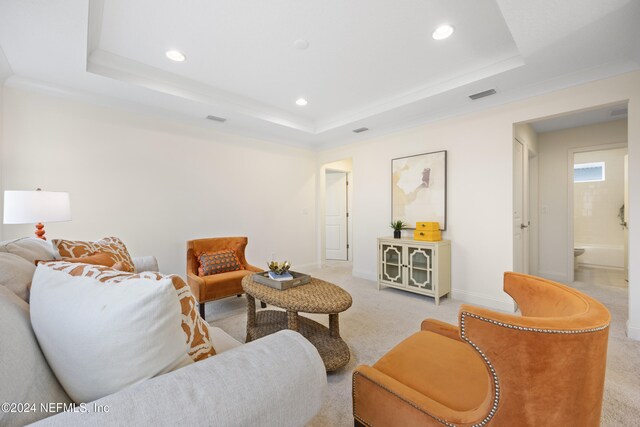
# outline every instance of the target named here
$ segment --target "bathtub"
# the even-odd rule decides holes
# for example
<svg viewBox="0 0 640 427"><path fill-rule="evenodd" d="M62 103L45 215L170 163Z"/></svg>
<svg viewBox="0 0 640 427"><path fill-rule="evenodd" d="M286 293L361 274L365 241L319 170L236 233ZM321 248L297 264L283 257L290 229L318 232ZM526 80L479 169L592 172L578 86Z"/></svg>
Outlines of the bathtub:
<svg viewBox="0 0 640 427"><path fill-rule="evenodd" d="M624 246L587 244L579 243L575 243L574 248L585 248L585 253L577 258L578 265L614 268L624 268Z"/></svg>

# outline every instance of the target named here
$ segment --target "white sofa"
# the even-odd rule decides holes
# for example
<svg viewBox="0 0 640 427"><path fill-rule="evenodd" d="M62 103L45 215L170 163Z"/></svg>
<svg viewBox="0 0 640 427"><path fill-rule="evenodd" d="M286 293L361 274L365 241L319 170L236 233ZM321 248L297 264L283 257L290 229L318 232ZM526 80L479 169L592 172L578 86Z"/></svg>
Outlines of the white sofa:
<svg viewBox="0 0 640 427"><path fill-rule="evenodd" d="M39 426L68 426L81 425L104 426L172 426L176 425L211 426L304 426L319 410L325 397L327 382L323 363L315 347L295 331L283 331L243 345L218 328L211 328L212 340L218 354L208 359L134 385L93 402L75 402L75 412L65 411L74 405L55 377L40 349L30 323L28 295L23 286L29 269L24 260L32 264L35 259L53 259L53 253L49 244L34 238L26 238L0 243L0 405L0 426L20 426L35 422ZM138 271L157 270L155 257L134 258Z"/></svg>

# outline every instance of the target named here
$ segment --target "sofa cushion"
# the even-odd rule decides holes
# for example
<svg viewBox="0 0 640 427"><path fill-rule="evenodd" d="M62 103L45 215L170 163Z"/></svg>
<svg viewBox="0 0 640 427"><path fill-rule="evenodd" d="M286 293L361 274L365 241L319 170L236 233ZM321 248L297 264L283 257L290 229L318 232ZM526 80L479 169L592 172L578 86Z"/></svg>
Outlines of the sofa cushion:
<svg viewBox="0 0 640 427"><path fill-rule="evenodd" d="M173 370L216 354L209 337L208 325L199 317L196 302L187 285L177 276L167 276L151 272L136 274L125 273L104 267L59 261L40 263L34 276L31 293L31 316L33 328L42 349L52 369L71 398L78 402L88 402L115 392L127 386Z"/></svg>
<svg viewBox="0 0 640 427"><path fill-rule="evenodd" d="M52 244L50 242L34 237L24 237L21 238L0 242L0 252L7 252L21 257L33 264L37 260L45 260L54 258L54 252Z"/></svg>
<svg viewBox="0 0 640 427"><path fill-rule="evenodd" d="M30 403L36 405L37 411L20 413L0 411L0 426L21 426L51 415L44 412L39 411L41 403L46 404L58 402L67 404L72 401L60 385L50 368L42 353L32 330L29 315L29 306L4 286L0 286L0 402Z"/></svg>
<svg viewBox="0 0 640 427"><path fill-rule="evenodd" d="M135 272L135 267L131 257L125 245L119 238L113 237L106 237L100 240L92 242L88 241L75 241L59 239L54 239L52 242L56 252L56 259L65 258L77 258L89 256L96 252L107 252L112 254L115 262L122 262L127 272Z"/></svg>
<svg viewBox="0 0 640 427"><path fill-rule="evenodd" d="M243 268L241 263L235 251L230 249L224 249L226 250L214 251L209 251L198 254L199 267L198 272L199 276L205 276L239 270Z"/></svg>
<svg viewBox="0 0 640 427"><path fill-rule="evenodd" d="M12 291L24 301L29 302L29 290L35 270L35 265L20 256L10 253L4 252L0 252L0 284Z"/></svg>

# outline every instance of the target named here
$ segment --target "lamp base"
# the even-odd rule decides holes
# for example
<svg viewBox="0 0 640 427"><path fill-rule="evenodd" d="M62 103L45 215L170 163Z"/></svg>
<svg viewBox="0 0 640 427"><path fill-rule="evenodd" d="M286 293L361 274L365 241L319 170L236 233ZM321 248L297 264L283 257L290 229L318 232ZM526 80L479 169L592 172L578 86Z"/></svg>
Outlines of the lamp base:
<svg viewBox="0 0 640 427"><path fill-rule="evenodd" d="M44 240L47 240L45 236L44 237L45 233L44 226L42 223L38 223L35 225L36 229L35 234L37 238Z"/></svg>

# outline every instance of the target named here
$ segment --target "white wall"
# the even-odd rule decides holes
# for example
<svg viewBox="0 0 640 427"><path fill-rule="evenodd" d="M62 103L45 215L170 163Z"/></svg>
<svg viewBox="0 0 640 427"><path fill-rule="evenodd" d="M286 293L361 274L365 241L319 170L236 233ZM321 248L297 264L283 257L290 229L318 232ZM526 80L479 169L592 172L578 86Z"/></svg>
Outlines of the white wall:
<svg viewBox="0 0 640 427"><path fill-rule="evenodd" d="M509 298L502 290L502 273L512 268L512 144L514 133L513 125L577 110L629 100L629 163L640 166L640 73L636 72L563 90L478 113L424 125L389 135L323 151L320 155L319 164L349 157L353 159L353 173L355 182L353 214L358 220L354 222L354 275L376 280L376 237L389 234L390 209L390 164L392 158L440 150L448 150L448 223L444 238L452 239L452 276L453 296L458 299L497 308L513 308ZM630 257L631 261L630 284L630 330L637 326L640 333L640 269L634 266L640 265L640 232L635 234L631 229ZM633 206L640 206L640 189L636 183L640 181L640 167L630 167L630 221L640 221L640 209L633 211Z"/></svg>
<svg viewBox="0 0 640 427"><path fill-rule="evenodd" d="M574 213L574 241L575 247L585 247L585 253L577 259L580 264L624 268L624 230L620 224L619 211L624 202L624 157L627 153L626 147L621 149L601 150L575 153L574 158L574 164L600 162L605 162L605 181L574 183L573 193Z"/></svg>
<svg viewBox="0 0 640 427"><path fill-rule="evenodd" d="M391 195L391 159L411 155L447 149L448 174L447 205L447 231L443 233L443 238L452 240L452 274L455 297L484 305L508 309L514 308L511 302L499 289L503 272L511 269L512 247L499 243L511 239L511 227L495 227L496 223L511 223L511 150L501 150L504 141L512 141L512 122L501 129L493 129L486 125L489 114L479 114L469 118L441 122L321 153L321 159L331 160L348 157L353 159L354 192L353 201L354 275L376 280L376 237L390 235ZM482 136L488 131L494 132L495 139Z"/></svg>
<svg viewBox="0 0 640 427"><path fill-rule="evenodd" d="M7 78L11 76L13 72L8 62L1 46L0 47L0 153L2 153L3 140L4 136L3 127L4 121L3 117L4 107L4 84ZM3 202L4 196L3 192L0 192L0 217L3 217ZM2 163L0 160L0 190L2 190L2 179L3 175L2 170ZM2 227L0 225L0 240L3 239Z"/></svg>
<svg viewBox="0 0 640 427"><path fill-rule="evenodd" d="M4 87L3 82L0 81L0 155L3 153L4 127L4 118L3 120L4 112ZM3 208L4 198L4 191L0 191L0 219L2 219L4 212ZM0 190L3 190L3 165L0 157ZM0 241L3 240L3 228L4 227L0 226Z"/></svg>
<svg viewBox="0 0 640 427"><path fill-rule="evenodd" d="M133 114L40 94L13 87L5 87L4 144L0 163L5 189L43 189L69 191L71 195L72 222L46 224L47 236L77 239L96 239L110 235L121 236L133 255L155 254L163 271L185 275L185 241L194 238L218 236L245 235L249 237L247 260L259 266L264 266L274 252L279 259L288 259L296 266L315 263L316 248L315 217L316 157L313 152L187 126L148 116ZM3 225L5 239L33 234L33 225Z"/></svg>
<svg viewBox="0 0 640 427"><path fill-rule="evenodd" d="M627 119L538 134L539 166L539 208L540 222L539 245L539 274L552 279L564 281L572 281L572 250L569 245L573 245L572 230L568 227L569 203L569 183L572 172L573 154L570 150L582 150L601 147L608 144L627 143Z"/></svg>

